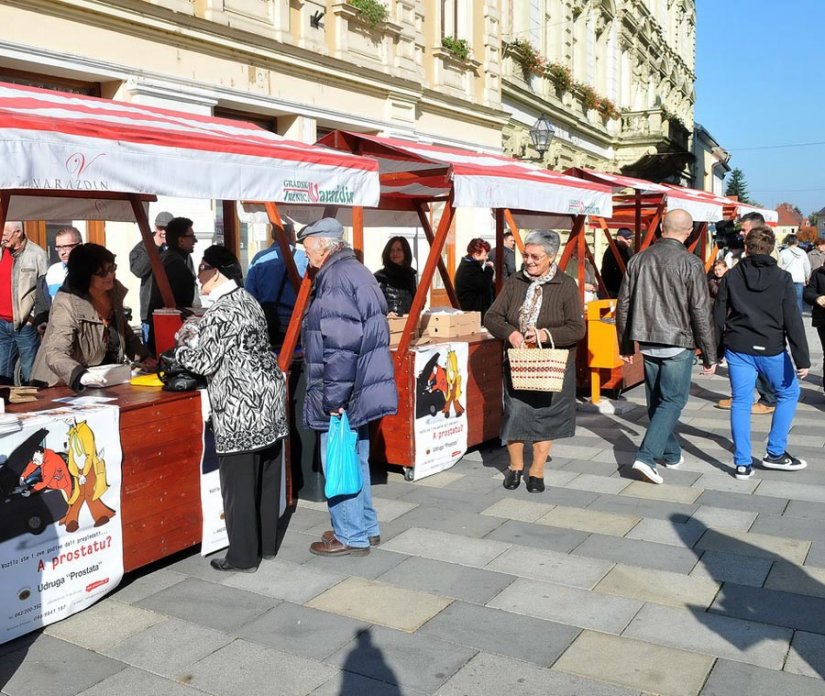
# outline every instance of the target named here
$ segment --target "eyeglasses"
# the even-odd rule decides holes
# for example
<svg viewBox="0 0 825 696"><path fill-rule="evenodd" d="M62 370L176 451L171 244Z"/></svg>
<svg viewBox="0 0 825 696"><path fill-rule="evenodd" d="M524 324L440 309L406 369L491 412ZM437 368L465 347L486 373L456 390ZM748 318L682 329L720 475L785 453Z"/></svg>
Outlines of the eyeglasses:
<svg viewBox="0 0 825 696"><path fill-rule="evenodd" d="M206 263L201 263L198 267L198 273L201 273L210 270L214 270L214 267L213 267Z"/></svg>
<svg viewBox="0 0 825 696"><path fill-rule="evenodd" d="M522 256L523 260L539 261L547 257L549 254L533 254L523 253Z"/></svg>
<svg viewBox="0 0 825 696"><path fill-rule="evenodd" d="M56 245L55 248L57 251L68 250L72 249L80 245L81 244L79 241L78 243L74 243L66 245Z"/></svg>
<svg viewBox="0 0 825 696"><path fill-rule="evenodd" d="M117 269L117 264L111 264L94 273L95 276L99 277L104 278L111 274L115 273Z"/></svg>

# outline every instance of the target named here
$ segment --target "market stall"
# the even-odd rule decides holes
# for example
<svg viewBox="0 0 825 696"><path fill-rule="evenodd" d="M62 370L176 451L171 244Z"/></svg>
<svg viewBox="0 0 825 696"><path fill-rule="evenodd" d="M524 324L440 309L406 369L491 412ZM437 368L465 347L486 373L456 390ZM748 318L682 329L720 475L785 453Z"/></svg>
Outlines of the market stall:
<svg viewBox="0 0 825 696"><path fill-rule="evenodd" d="M417 478L416 465L422 462L423 415L416 409L419 386L428 377L420 371L431 369L419 354L443 343L443 350L458 362L466 347L466 377L461 415L453 416L440 424L446 434L442 450L454 443L458 457L466 448L500 436L502 385L502 343L485 332L443 339L429 337L431 347L415 347L414 342L436 268L440 273L452 307L459 307L451 280L441 256L457 208L491 208L495 216L496 245L501 248L505 222L517 235L520 216L535 226L583 230L587 214L611 216L610 188L600 183L583 181L502 156L383 137L337 131L326 136L318 143L372 158L378 163L381 182L381 201L378 211L364 211L364 217L355 221L354 246L363 244L363 227L372 215L392 213L399 222L421 226L431 247L423 267L419 269L419 285L394 354L399 400L399 414L380 420L374 433L373 443L375 458L404 467L406 477ZM293 314L293 330L301 311L302 294ZM441 215L436 226L430 223L431 216L440 207ZM462 421L466 419L466 431L453 439ZM502 278L501 257L497 255L497 278Z"/></svg>
<svg viewBox="0 0 825 696"><path fill-rule="evenodd" d="M332 202L338 205L376 205L380 193L376 162L320 147L291 142L249 123L0 83L0 156L5 164L0 173L0 225L9 220L107 220L137 222L166 306L175 305L147 220L147 205L158 195L219 200L231 215L228 246L233 246L234 201L250 198L271 201ZM201 506L198 494L203 422L199 392L176 393L125 385L90 392L106 399L106 406L118 412L122 457L119 461L120 497L105 523L123 530L122 565L126 572L191 546L201 539ZM74 530L53 520L37 533L52 540L49 552L61 559L75 542L71 533L87 534L88 528L104 522L82 514ZM58 408L57 418L68 418L55 399L66 395L67 389L40 390L37 402L11 408L23 417L36 411ZM4 504L20 498L41 503L39 490L12 487ZM36 544L35 530L21 530L22 543ZM103 453L92 447L84 456L103 461ZM3 451L5 436L0 436L0 454L7 465L11 453ZM59 470L58 455L71 459L71 451L49 455ZM18 601L31 601L32 591L22 591ZM13 484L20 471L3 473ZM31 442L50 444L49 434Z"/></svg>

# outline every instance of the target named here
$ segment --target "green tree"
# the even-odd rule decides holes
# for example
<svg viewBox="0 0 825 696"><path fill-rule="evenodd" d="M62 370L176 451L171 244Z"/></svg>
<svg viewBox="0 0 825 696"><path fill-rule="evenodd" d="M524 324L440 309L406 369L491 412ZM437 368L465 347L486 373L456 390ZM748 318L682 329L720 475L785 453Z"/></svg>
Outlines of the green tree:
<svg viewBox="0 0 825 696"><path fill-rule="evenodd" d="M742 170L738 168L733 168L725 193L726 196L736 196L739 201L745 203L751 203L748 193L747 184Z"/></svg>

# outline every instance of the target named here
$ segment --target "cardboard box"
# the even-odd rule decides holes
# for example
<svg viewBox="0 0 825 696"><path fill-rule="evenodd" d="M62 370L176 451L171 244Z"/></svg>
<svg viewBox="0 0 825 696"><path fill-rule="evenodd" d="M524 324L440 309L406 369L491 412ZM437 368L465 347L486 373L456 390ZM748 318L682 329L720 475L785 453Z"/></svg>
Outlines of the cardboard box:
<svg viewBox="0 0 825 696"><path fill-rule="evenodd" d="M398 333L402 332L407 321L409 315L404 315L397 317L388 317L389 330L391 334Z"/></svg>
<svg viewBox="0 0 825 696"><path fill-rule="evenodd" d="M475 334L481 332L481 317L479 312L460 312L462 313L439 314L423 314L420 326L422 334L434 337L445 338L464 336Z"/></svg>

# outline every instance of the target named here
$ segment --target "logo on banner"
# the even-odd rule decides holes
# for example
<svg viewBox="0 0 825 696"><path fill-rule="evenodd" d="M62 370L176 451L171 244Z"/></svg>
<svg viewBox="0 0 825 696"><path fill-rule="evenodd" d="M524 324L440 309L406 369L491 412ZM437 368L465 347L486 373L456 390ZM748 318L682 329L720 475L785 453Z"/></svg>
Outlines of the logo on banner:
<svg viewBox="0 0 825 696"><path fill-rule="evenodd" d="M341 186L330 189L321 189L317 183L303 180L285 180L283 187L283 200L287 202L333 204L351 204L354 199L354 193L347 187Z"/></svg>
<svg viewBox="0 0 825 696"><path fill-rule="evenodd" d="M53 177L33 178L23 183L22 187L26 188L72 190L85 190L92 191L109 190L110 186L107 181L84 177L84 173L101 158L107 153L99 153L91 157L79 152L69 155L64 164L68 177Z"/></svg>
<svg viewBox="0 0 825 696"><path fill-rule="evenodd" d="M599 210L598 206L594 204L586 205L584 201L580 199L571 199L568 204L568 208L567 212L579 215L585 215L598 214Z"/></svg>

